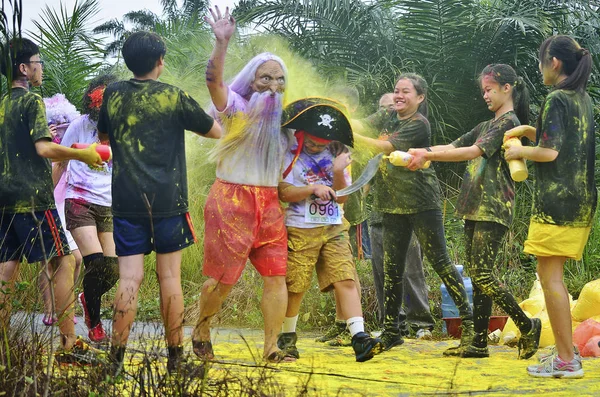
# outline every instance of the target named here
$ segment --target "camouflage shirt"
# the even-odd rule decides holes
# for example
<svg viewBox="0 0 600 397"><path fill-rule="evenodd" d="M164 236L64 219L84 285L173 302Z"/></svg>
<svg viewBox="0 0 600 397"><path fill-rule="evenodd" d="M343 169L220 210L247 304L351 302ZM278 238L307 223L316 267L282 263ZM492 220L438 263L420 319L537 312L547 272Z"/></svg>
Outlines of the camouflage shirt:
<svg viewBox="0 0 600 397"><path fill-rule="evenodd" d="M51 161L38 155L35 146L35 142L42 139L51 140L51 135L47 123L44 102L40 96L22 88L12 88L10 96L6 95L2 100L0 108L0 211L11 213L24 213L34 211L42 211L55 208L53 189Z"/></svg>
<svg viewBox="0 0 600 397"><path fill-rule="evenodd" d="M108 133L113 154L112 193L114 215L124 217L149 217L150 211L154 217L170 217L188 212L188 198L185 151L184 129L204 134L212 128L213 119L205 113L198 103L183 91L173 86L153 80L131 80L111 83L106 89L99 117L98 130L103 133Z"/></svg>
<svg viewBox="0 0 600 397"><path fill-rule="evenodd" d="M438 180L433 167L412 171L405 167L395 166L386 160L382 160L373 185L374 201L373 206L375 210L385 213L404 214L412 214L441 208L441 192ZM380 139L387 139L393 146L395 150L407 151L411 148L421 148L430 146L431 132L428 120L418 112L408 119L403 120L397 119L397 112L388 112L383 110L367 118L368 125L380 132Z"/></svg>
<svg viewBox="0 0 600 397"><path fill-rule="evenodd" d="M539 147L552 149L558 152L557 158L552 162L535 162L535 186L533 199L532 218L534 222L576 227L591 226L596 206L597 195L594 177L595 147L595 134L592 102L587 93L563 90L555 90L548 95L542 109L542 113L537 126L537 141Z"/></svg>
<svg viewBox="0 0 600 397"><path fill-rule="evenodd" d="M512 220L515 194L514 185L507 162L504 160L502 148L504 133L508 130L521 124L514 112L510 111L502 115L496 120L492 119L479 124L473 129L456 140L451 144L458 148L476 145L483 151L482 155L469 161L464 175L461 190L457 202L457 214L467 220L496 222L509 227Z"/></svg>

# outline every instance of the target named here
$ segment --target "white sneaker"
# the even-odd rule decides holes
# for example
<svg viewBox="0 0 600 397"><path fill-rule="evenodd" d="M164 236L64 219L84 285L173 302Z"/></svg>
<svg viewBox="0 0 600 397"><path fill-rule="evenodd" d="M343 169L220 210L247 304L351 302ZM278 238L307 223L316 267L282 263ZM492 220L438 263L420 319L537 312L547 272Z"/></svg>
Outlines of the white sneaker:
<svg viewBox="0 0 600 397"><path fill-rule="evenodd" d="M430 330L428 329L422 329L424 328L420 329L416 332L416 339L428 340L432 339L432 334Z"/></svg>
<svg viewBox="0 0 600 397"><path fill-rule="evenodd" d="M527 367L527 371L530 376L548 378L552 377L557 378L582 378L584 375L581 362L576 356L571 362L566 362L562 360L557 355L553 355L548 357L538 365L534 365Z"/></svg>

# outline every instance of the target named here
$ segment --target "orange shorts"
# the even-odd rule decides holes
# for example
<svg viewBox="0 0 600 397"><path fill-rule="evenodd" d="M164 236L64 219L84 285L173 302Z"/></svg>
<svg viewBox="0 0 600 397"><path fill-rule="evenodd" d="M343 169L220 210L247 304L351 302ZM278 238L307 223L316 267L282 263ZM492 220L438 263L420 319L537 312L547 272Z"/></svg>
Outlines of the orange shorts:
<svg viewBox="0 0 600 397"><path fill-rule="evenodd" d="M243 185L230 183L217 179L210 190L204 210L205 229L204 240L204 255L203 274L215 279L224 284L234 285L241 276L248 258L261 276L285 276L287 264L287 234L284 222L284 214L279 201L277 188Z"/></svg>

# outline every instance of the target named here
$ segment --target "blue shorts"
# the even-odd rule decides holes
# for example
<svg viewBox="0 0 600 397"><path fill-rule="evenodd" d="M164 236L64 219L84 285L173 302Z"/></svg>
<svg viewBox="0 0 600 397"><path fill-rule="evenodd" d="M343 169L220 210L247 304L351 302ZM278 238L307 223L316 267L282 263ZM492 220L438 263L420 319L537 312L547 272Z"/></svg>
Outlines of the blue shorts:
<svg viewBox="0 0 600 397"><path fill-rule="evenodd" d="M189 213L183 214L165 218L129 218L113 216L114 229L113 234L116 247L116 252L117 256L126 256L142 254L148 254L153 251L160 254L164 254L178 251L196 242L196 237L191 219Z"/></svg>
<svg viewBox="0 0 600 397"><path fill-rule="evenodd" d="M2 262L25 259L30 263L40 262L44 259L48 260L58 256L70 255L66 236L56 209L51 210L39 211L33 213L16 213L0 212L0 263Z"/></svg>

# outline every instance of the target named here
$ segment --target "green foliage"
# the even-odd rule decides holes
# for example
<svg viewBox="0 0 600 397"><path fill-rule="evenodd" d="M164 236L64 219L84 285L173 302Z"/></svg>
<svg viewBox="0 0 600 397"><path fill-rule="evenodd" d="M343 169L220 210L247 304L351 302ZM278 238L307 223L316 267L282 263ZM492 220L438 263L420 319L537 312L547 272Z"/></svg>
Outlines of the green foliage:
<svg viewBox="0 0 600 397"><path fill-rule="evenodd" d="M45 62L44 69L44 75L43 96L51 96L57 93L63 93L77 108L81 108L82 97L89 80L102 66L101 57L103 53L101 40L92 35L89 28L90 20L99 12L99 0L85 0L81 2L76 1L72 10L68 10L65 5L61 5L58 11L46 5L40 16L41 21L33 21L39 32L30 34L33 40L40 45L41 55Z"/></svg>

